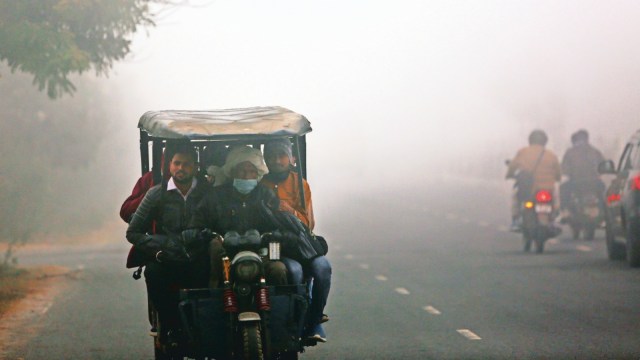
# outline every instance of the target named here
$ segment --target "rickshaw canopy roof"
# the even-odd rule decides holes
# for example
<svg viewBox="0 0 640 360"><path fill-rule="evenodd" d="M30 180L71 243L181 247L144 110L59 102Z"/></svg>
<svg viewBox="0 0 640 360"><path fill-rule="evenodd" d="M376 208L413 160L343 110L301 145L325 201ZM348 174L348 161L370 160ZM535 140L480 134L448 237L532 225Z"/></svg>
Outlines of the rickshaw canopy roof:
<svg viewBox="0 0 640 360"><path fill-rule="evenodd" d="M214 110L179 110L147 111L139 120L138 127L154 138L175 139L202 139L223 138L238 139L271 136L298 136L306 134L312 130L309 121L302 115L285 108L277 106L270 107L258 107Z"/></svg>

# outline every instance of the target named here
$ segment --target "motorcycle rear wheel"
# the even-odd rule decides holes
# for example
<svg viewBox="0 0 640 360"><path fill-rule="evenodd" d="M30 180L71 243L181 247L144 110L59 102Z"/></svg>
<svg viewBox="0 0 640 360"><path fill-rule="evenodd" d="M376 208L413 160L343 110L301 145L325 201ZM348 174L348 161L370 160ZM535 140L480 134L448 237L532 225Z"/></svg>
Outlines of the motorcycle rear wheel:
<svg viewBox="0 0 640 360"><path fill-rule="evenodd" d="M523 232L523 251L525 252L529 252L531 248L531 244L532 242L531 238L526 230L524 231Z"/></svg>
<svg viewBox="0 0 640 360"><path fill-rule="evenodd" d="M535 242L536 248L536 253L538 253L539 254L544 252L544 248L545 240L542 238L537 238Z"/></svg>
<svg viewBox="0 0 640 360"><path fill-rule="evenodd" d="M589 223L585 225L584 235L583 235L585 240L593 240L595 236L596 225L592 223Z"/></svg>

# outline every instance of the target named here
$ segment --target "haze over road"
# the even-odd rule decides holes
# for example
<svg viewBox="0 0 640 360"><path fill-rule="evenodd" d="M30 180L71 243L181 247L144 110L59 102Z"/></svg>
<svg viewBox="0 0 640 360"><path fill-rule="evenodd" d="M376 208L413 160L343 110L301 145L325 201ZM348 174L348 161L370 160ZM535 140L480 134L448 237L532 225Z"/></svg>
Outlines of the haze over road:
<svg viewBox="0 0 640 360"><path fill-rule="evenodd" d="M508 208L503 184L447 182L427 184L423 193L409 195L390 190L383 195L343 197L343 203L332 207L333 214L321 214L319 233L326 234L330 242L329 256L334 268L333 285L328 308L331 320L326 326L330 342L307 350L302 359L397 359L602 358L631 359L640 357L640 273L622 263L607 261L602 231L598 231L594 242L571 240L568 231L550 241L544 254L524 254L519 236L506 231ZM146 319L145 284L131 280L131 271L122 268L128 247L122 233L122 242L99 247L89 246L52 254L46 259L37 255L21 255L21 262L27 264L51 261L74 268L81 266L84 272L40 319L44 328L23 349L11 349L9 358L40 359L151 359L153 355Z"/></svg>

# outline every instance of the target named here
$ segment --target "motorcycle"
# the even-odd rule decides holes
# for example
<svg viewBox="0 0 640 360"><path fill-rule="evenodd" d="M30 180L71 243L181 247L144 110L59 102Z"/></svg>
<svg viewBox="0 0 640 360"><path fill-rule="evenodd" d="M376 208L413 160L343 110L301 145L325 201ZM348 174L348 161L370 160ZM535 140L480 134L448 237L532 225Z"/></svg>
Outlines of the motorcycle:
<svg viewBox="0 0 640 360"><path fill-rule="evenodd" d="M580 192L582 193L573 194L571 200L569 208L570 216L562 221L566 223L571 227L573 236L574 239L578 239L582 231L585 240L594 240L595 229L599 227L603 220L603 215L600 208L600 202L597 194L593 192Z"/></svg>
<svg viewBox="0 0 640 360"><path fill-rule="evenodd" d="M561 230L559 227L555 226L553 222L555 215L552 192L548 190L539 190L530 198L522 202L521 201L522 230L524 245L524 251L527 252L531 250L532 243L534 243L536 253L543 253L545 242L550 238L554 237L560 234Z"/></svg>
<svg viewBox="0 0 640 360"><path fill-rule="evenodd" d="M516 198L518 203L518 210L521 220L521 231L523 235L524 251L529 253L534 242L536 253L543 253L546 240L561 234L561 229L554 224L556 213L553 204L554 201L552 191L547 189L540 189L533 192L533 174L519 170L514 177L516 181L514 185ZM510 160L505 160L505 165L510 165Z"/></svg>
<svg viewBox="0 0 640 360"><path fill-rule="evenodd" d="M222 258L224 288L188 289L180 290L179 314L182 324L182 334L175 343L163 343L158 335L154 336L155 360L183 359L185 357L199 359L244 359L295 360L307 344L302 341L302 333L309 304L308 287L303 285L266 286L264 263L268 261L278 261L280 257L280 241L266 234L261 235L255 230L250 230L241 235L236 232L228 232L223 239L223 245L227 255ZM154 327L159 331L162 327L156 314L154 318Z"/></svg>

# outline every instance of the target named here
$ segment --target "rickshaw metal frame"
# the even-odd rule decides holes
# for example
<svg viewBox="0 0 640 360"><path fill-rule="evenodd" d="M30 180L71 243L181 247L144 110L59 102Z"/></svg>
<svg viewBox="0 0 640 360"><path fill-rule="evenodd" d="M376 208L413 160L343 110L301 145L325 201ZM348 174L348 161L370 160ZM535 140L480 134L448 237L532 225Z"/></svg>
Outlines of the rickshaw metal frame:
<svg viewBox="0 0 640 360"><path fill-rule="evenodd" d="M143 175L150 171L150 161L154 162L151 167L154 183L158 184L162 181L161 166L162 153L168 143L189 143L198 148L199 155L207 144L215 143L234 144L244 144L258 147L270 140L285 138L293 140L296 160L295 170L298 174L298 183L302 208L306 208L303 179L307 179L307 170L306 159L307 153L306 134L312 131L309 121L302 115L281 107L255 107L247 108L201 111L151 111L142 115L138 124L140 136L141 171ZM235 133L227 131L228 128L237 128L242 125L241 129ZM216 128L221 129L224 133L214 133ZM252 128L260 130L252 133ZM149 147L151 142L151 157ZM151 133L162 134L155 136ZM265 131L266 126L269 130ZM185 128L176 130L181 127Z"/></svg>

